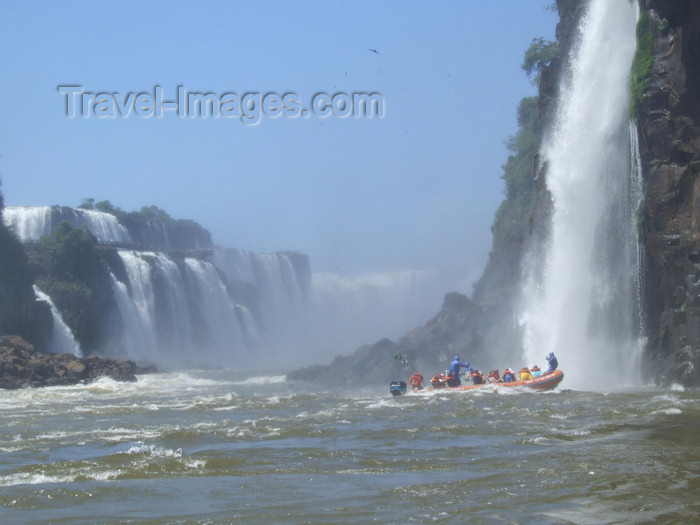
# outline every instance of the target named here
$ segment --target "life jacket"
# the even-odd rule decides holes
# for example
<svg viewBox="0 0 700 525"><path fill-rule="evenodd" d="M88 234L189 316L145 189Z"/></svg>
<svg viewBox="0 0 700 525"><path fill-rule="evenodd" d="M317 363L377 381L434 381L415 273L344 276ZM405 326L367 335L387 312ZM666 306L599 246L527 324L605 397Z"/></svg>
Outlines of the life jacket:
<svg viewBox="0 0 700 525"><path fill-rule="evenodd" d="M532 379L533 377L530 371L527 367L525 367L520 370L520 380L523 381Z"/></svg>
<svg viewBox="0 0 700 525"><path fill-rule="evenodd" d="M409 385L414 389L418 389L422 388L423 376L423 375L419 373L415 373L410 379L409 381Z"/></svg>
<svg viewBox="0 0 700 525"><path fill-rule="evenodd" d="M431 384L432 384L434 388L443 388L445 385L447 380L445 376L445 375L440 373L435 376L431 379Z"/></svg>
<svg viewBox="0 0 700 525"><path fill-rule="evenodd" d="M480 371L476 370L471 375L472 379L472 383L476 385L477 384L483 384L484 380L482 373Z"/></svg>

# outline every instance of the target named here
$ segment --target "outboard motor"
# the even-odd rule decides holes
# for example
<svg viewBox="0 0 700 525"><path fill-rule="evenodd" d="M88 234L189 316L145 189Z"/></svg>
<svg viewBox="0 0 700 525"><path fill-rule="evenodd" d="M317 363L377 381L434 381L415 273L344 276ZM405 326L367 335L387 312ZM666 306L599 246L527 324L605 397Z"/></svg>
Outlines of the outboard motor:
<svg viewBox="0 0 700 525"><path fill-rule="evenodd" d="M403 381L392 381L390 384L390 391L393 396L397 396L405 394L407 389L406 383Z"/></svg>

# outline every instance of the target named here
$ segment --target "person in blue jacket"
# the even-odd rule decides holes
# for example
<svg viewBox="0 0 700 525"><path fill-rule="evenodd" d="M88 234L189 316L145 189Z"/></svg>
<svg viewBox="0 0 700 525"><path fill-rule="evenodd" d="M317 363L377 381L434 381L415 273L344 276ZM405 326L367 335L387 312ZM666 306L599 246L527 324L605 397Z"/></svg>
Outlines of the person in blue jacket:
<svg viewBox="0 0 700 525"><path fill-rule="evenodd" d="M547 371L544 373L550 373L556 370L558 366L558 362L553 352L550 352L546 357L549 366Z"/></svg>
<svg viewBox="0 0 700 525"><path fill-rule="evenodd" d="M503 382L512 382L516 380L515 373L511 370L508 368L506 368L503 373L502 380L503 378Z"/></svg>
<svg viewBox="0 0 700 525"><path fill-rule="evenodd" d="M450 365L449 371L453 378L454 386L458 386L461 384L460 377L460 367L464 367L465 369L470 371L470 373L474 371L469 362L463 363L460 360L459 356L456 356Z"/></svg>

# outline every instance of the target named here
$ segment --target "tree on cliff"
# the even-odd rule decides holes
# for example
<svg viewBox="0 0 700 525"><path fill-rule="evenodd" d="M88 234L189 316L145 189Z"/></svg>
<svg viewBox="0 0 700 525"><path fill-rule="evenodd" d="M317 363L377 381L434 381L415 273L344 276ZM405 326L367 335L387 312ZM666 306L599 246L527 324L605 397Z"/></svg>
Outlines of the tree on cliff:
<svg viewBox="0 0 700 525"><path fill-rule="evenodd" d="M539 86L540 75L543 70L550 65L552 61L558 57L560 52L559 42L546 40L541 37L533 39L529 47L525 53L524 59L521 67L527 74L535 85Z"/></svg>

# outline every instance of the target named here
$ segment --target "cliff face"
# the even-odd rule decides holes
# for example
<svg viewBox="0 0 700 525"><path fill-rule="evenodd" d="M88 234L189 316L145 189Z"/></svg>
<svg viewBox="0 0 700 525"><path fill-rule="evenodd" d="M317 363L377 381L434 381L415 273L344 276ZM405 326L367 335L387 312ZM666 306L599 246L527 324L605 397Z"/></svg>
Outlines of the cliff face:
<svg viewBox="0 0 700 525"><path fill-rule="evenodd" d="M653 62L641 99L637 116L640 139L640 149L645 185L645 198L641 215L647 255L645 300L649 338L648 353L651 358L652 374L661 383L676 381L686 385L700 384L700 114L700 3L694 0L648 0L645 5L652 20L653 42Z"/></svg>
<svg viewBox="0 0 700 525"><path fill-rule="evenodd" d="M33 278L28 266L27 257L19 240L2 222L2 211L0 207L0 334L19 334L38 345L43 346L52 328L52 318L49 306L43 302L37 302L32 288Z"/></svg>

